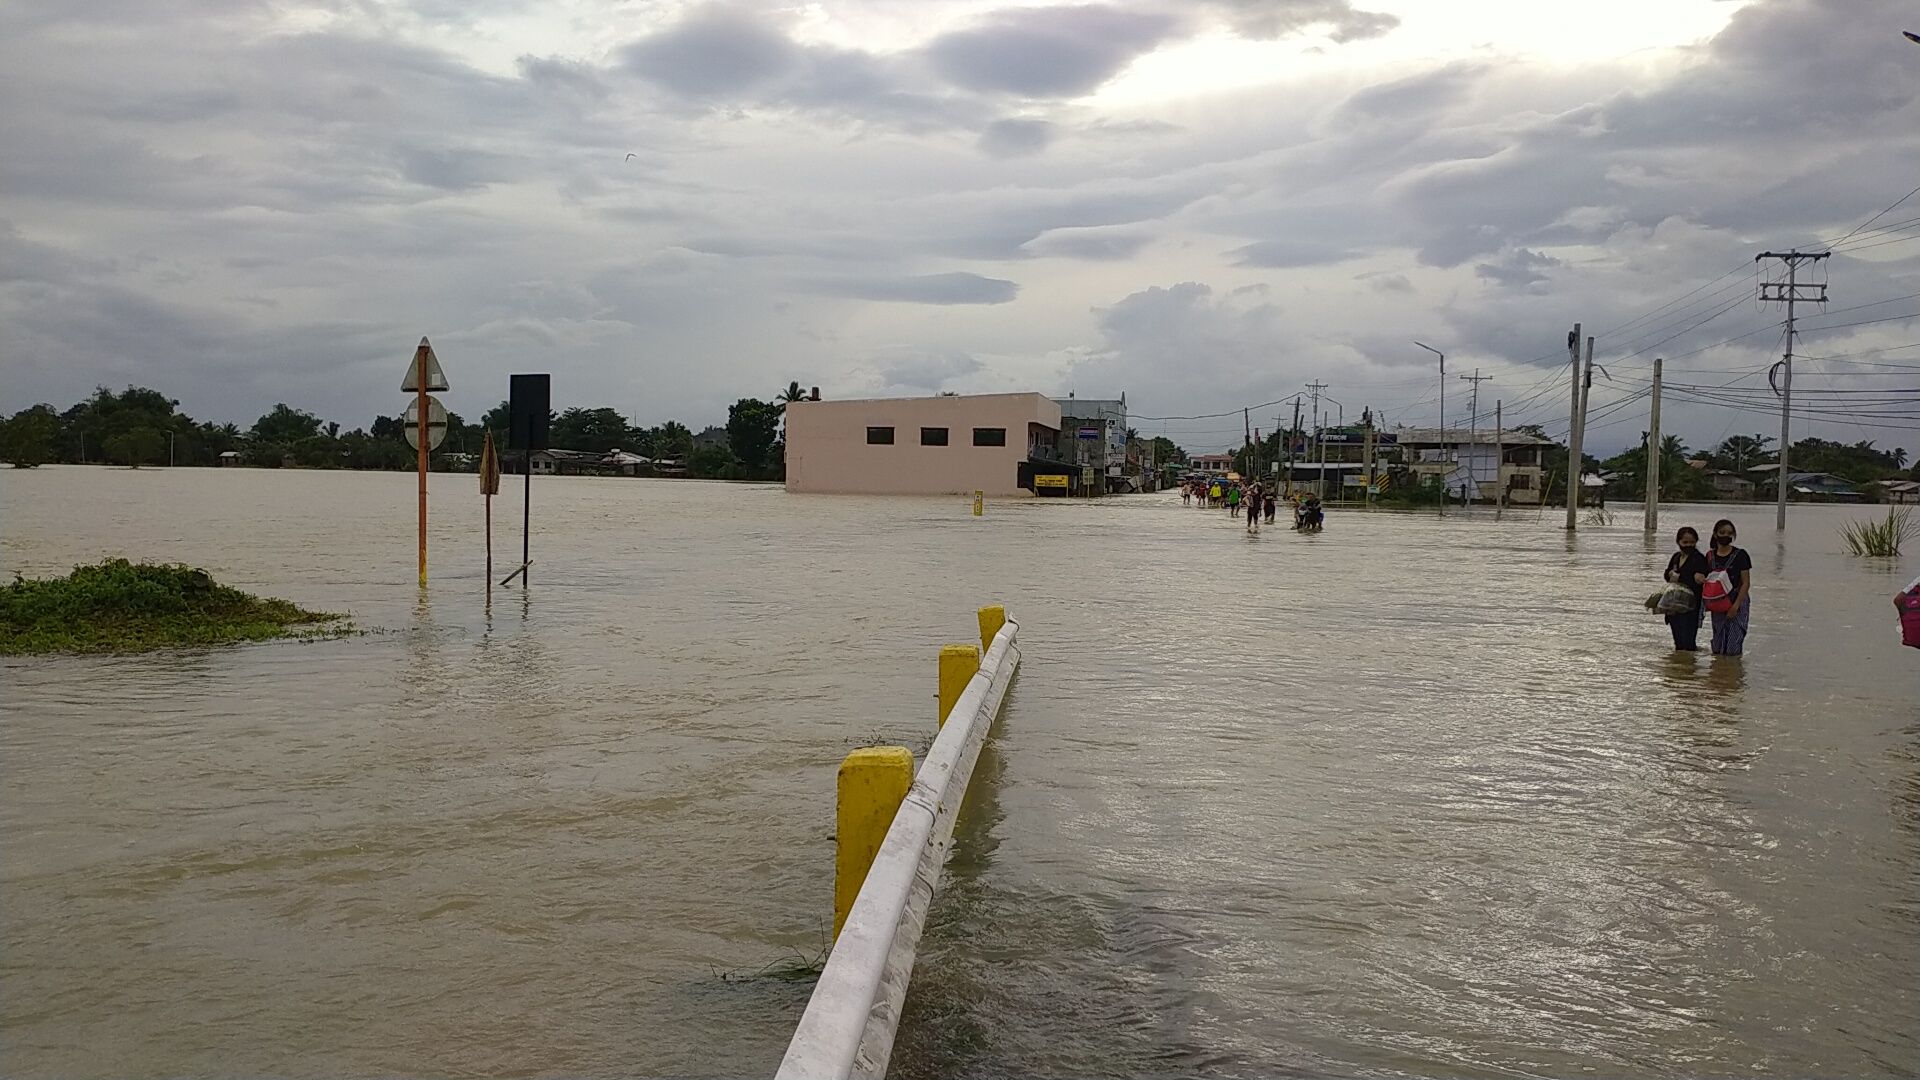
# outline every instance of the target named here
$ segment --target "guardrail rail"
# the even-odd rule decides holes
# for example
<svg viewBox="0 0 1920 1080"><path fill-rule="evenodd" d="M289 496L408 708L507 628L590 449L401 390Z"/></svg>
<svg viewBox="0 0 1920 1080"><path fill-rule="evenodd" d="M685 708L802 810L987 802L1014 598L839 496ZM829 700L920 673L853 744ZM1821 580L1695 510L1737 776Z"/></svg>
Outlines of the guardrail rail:
<svg viewBox="0 0 1920 1080"><path fill-rule="evenodd" d="M920 937L950 849L955 823L980 750L996 718L1020 659L1015 643L1018 625L997 606L979 611L984 658L972 646L948 647L941 656L942 726L890 821L839 930L828 959L775 1077L779 1080L845 1080L853 1077L876 1078L885 1076ZM978 657L976 669L947 707L951 689L960 686L953 665L960 653ZM841 834L842 846L853 841Z"/></svg>

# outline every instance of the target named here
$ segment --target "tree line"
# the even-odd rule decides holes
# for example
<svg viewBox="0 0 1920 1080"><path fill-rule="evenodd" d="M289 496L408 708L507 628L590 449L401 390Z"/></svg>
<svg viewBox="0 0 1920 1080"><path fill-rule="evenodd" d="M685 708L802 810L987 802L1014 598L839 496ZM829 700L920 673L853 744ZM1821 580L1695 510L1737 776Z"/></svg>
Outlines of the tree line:
<svg viewBox="0 0 1920 1080"><path fill-rule="evenodd" d="M411 470L417 461L400 416L376 416L368 427L343 431L341 425L281 402L245 428L230 422L198 421L178 409L179 401L151 388L130 386L119 393L104 387L62 412L49 404L34 405L0 421L0 459L22 468L45 463L208 466L222 464L223 454L236 453L245 464L260 467ZM783 417L786 403L803 397L796 381L769 401L743 397L729 409L725 440L696 445L694 431L676 420L651 427L632 426L616 409L572 407L550 414L550 446L601 454L617 449L678 464L693 476L735 479L778 479L784 475ZM478 455L489 428L504 453L510 406L504 400L474 424L449 410L446 437L434 455L436 468L448 468L463 455Z"/></svg>
<svg viewBox="0 0 1920 1080"><path fill-rule="evenodd" d="M1776 438L1759 433L1728 437L1710 451L1691 450L1679 436L1666 436L1661 439L1660 462L1661 498L1673 501L1704 500L1716 496L1712 473L1727 472L1770 489L1772 478L1748 473L1755 466L1777 464ZM1789 453L1790 473L1829 473L1861 486L1885 480L1901 478L1909 464L1907 452L1902 448L1878 449L1870 439L1846 444L1809 436L1792 443ZM1644 431L1641 444L1598 463L1598 470L1613 477L1608 494L1635 499L1645 495L1648 454ZM1910 478L1920 479L1920 467L1914 467ZM1691 466L1696 460L1705 463L1700 469Z"/></svg>

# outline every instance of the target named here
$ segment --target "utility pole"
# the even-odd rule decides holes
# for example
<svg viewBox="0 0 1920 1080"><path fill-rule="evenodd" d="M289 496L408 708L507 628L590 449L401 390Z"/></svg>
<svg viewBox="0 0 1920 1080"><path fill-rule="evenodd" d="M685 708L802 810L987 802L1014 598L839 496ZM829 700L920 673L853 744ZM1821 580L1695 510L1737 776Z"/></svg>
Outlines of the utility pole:
<svg viewBox="0 0 1920 1080"><path fill-rule="evenodd" d="M1306 385L1311 394L1313 403L1312 412L1314 433L1321 446L1320 462L1315 482L1315 493L1324 499L1324 441L1320 434L1319 401L1321 391L1327 388L1327 384L1317 381ZM1308 461L1313 461L1312 447L1309 447Z"/></svg>
<svg viewBox="0 0 1920 1080"><path fill-rule="evenodd" d="M1364 436L1365 486L1363 490L1363 504L1370 506L1374 492L1376 443L1373 415L1370 407L1363 412Z"/></svg>
<svg viewBox="0 0 1920 1080"><path fill-rule="evenodd" d="M1477 464L1477 397L1480 382L1492 380L1494 376L1483 376L1479 374L1480 369L1476 368L1473 376L1459 376L1464 381L1468 381L1472 384L1470 413L1469 466L1469 479L1473 495L1476 499L1479 494L1479 482Z"/></svg>
<svg viewBox="0 0 1920 1080"><path fill-rule="evenodd" d="M1287 471L1285 479L1285 486L1288 495L1292 495L1291 484L1293 472L1294 450L1295 441L1298 437L1300 432L1300 423L1301 403L1297 394L1293 403L1293 417L1292 424L1287 437Z"/></svg>
<svg viewBox="0 0 1920 1080"><path fill-rule="evenodd" d="M1769 259L1781 261L1787 269L1787 280L1783 282L1763 282L1760 287L1760 300L1767 302L1784 302L1787 306L1785 349L1779 368L1783 376L1775 391L1781 396L1781 436L1776 482L1776 529L1782 531L1786 528L1786 506L1788 483L1792 365L1795 336L1795 303L1800 300L1824 304L1827 299L1825 283L1803 285L1797 282L1797 269L1803 263L1818 263L1828 258L1830 252L1806 253L1791 250L1786 253L1764 252L1756 257L1756 263ZM1801 295L1801 289L1810 290L1810 295Z"/></svg>
<svg viewBox="0 0 1920 1080"><path fill-rule="evenodd" d="M1249 483L1255 482L1259 479L1258 468L1258 451L1254 441L1250 424L1250 408L1243 408L1243 434L1245 446L1246 461L1250 475Z"/></svg>
<svg viewBox="0 0 1920 1080"><path fill-rule="evenodd" d="M1580 354L1579 350L1581 323L1576 323L1568 336L1567 342L1572 372L1569 440L1569 473L1566 499L1565 530L1575 530L1580 488L1581 456L1582 452L1580 427L1581 417Z"/></svg>
<svg viewBox="0 0 1920 1080"><path fill-rule="evenodd" d="M1496 489L1496 517L1504 510L1506 499L1506 480L1504 474L1504 432L1502 410L1502 402L1496 399L1495 477Z"/></svg>
<svg viewBox="0 0 1920 1080"><path fill-rule="evenodd" d="M1660 418L1663 372L1663 358L1656 358L1653 363L1650 427L1646 452L1646 500L1644 530L1650 535L1657 531L1658 527L1662 449Z"/></svg>

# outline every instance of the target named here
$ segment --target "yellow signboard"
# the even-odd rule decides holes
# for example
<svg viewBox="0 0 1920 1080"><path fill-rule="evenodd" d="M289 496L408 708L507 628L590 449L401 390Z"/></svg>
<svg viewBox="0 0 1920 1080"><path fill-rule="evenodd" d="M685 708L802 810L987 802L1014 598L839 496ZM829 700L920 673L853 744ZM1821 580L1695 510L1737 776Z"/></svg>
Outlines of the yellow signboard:
<svg viewBox="0 0 1920 1080"><path fill-rule="evenodd" d="M1059 488L1064 489L1069 487L1069 476L1061 474L1036 474L1033 478L1034 488Z"/></svg>

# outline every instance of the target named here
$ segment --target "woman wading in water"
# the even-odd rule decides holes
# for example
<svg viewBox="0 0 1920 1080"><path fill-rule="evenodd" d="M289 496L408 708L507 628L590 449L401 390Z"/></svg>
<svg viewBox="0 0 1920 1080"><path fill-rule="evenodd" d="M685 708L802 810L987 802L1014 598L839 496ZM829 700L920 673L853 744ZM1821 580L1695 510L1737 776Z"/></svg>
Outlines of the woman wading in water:
<svg viewBox="0 0 1920 1080"><path fill-rule="evenodd" d="M1710 611L1712 629L1711 652L1715 655L1738 656L1743 654L1744 640L1749 630L1751 573L1752 563L1750 555L1733 544L1738 532L1730 520L1722 519L1712 529L1713 545L1707 557L1709 572L1725 571L1731 582L1732 602L1728 611Z"/></svg>

